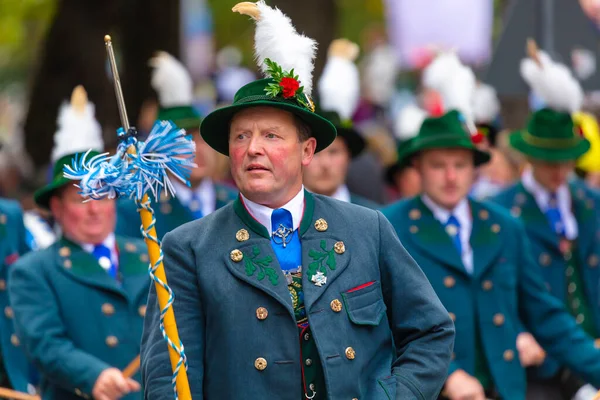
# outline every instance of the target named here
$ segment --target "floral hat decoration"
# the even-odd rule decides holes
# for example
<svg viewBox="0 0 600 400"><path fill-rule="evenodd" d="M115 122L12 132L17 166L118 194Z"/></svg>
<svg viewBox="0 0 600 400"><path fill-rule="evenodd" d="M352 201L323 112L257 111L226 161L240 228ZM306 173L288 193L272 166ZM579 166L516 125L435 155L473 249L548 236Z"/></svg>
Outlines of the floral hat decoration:
<svg viewBox="0 0 600 400"><path fill-rule="evenodd" d="M263 0L255 3L249 2L238 3L232 10L251 17L256 22L255 39L255 58L265 77L247 84L237 91L232 105L215 110L202 121L201 134L206 142L218 152L228 156L228 143L230 122L236 113L247 108L261 106L273 107L290 112L302 120L311 130L311 134L317 141L316 152L325 148L336 138L336 129L332 123L315 113L315 106L311 98L312 86L312 75L317 44L314 40L298 33L289 18L278 9L267 6Z"/></svg>

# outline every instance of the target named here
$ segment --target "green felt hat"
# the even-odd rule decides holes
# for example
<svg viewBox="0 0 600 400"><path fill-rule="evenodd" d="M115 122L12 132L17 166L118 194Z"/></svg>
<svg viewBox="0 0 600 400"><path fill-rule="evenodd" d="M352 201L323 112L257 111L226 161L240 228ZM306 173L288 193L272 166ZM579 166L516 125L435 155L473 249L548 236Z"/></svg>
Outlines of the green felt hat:
<svg viewBox="0 0 600 400"><path fill-rule="evenodd" d="M232 105L215 110L205 117L201 124L201 134L205 141L214 149L220 153L228 156L228 144L230 123L235 114L240 111L252 107L265 106L279 109L290 112L305 122L310 128L317 142L316 152L326 148L336 137L336 128L332 123L314 112L314 106L311 99L300 91L301 87L297 90L295 95L288 97L284 97L283 92L285 90L277 80L272 78L267 78L254 81L240 88L236 94Z"/></svg>
<svg viewBox="0 0 600 400"><path fill-rule="evenodd" d="M361 154L366 146L366 142L357 130L353 126L352 121L343 121L336 111L326 111L318 110L317 113L318 114L332 123L335 127L337 132L337 136L343 139L348 147L352 158L354 158Z"/></svg>
<svg viewBox="0 0 600 400"><path fill-rule="evenodd" d="M470 134L464 126L459 113L453 110L440 117L433 117L425 119L419 131L418 135L409 141L407 145L401 147L398 154L399 158L398 163L402 165L409 162L414 155L423 150L434 149L459 148L467 149L473 151L475 167L489 161L490 157L489 153L477 149L473 142Z"/></svg>
<svg viewBox="0 0 600 400"><path fill-rule="evenodd" d="M551 162L563 162L577 159L589 150L590 144L583 136L579 127L575 125L570 114L565 112L558 112L548 108L543 108L533 113L527 125L527 129L514 132L509 136L509 143L514 148L525 155L535 159Z"/></svg>
<svg viewBox="0 0 600 400"><path fill-rule="evenodd" d="M45 186L37 190L34 194L34 200L38 206L49 209L49 202L56 190L68 184L73 184L77 183L72 180L65 178L63 174L65 165L71 165L76 160L81 160L85 152L76 153L63 156L55 162L53 169L53 176L52 181ZM99 154L99 152L93 150L87 155L87 160Z"/></svg>
<svg viewBox="0 0 600 400"><path fill-rule="evenodd" d="M157 120L170 120L179 128L188 130L195 129L199 129L202 119L197 111L191 106L181 106L165 108L160 108L157 116Z"/></svg>

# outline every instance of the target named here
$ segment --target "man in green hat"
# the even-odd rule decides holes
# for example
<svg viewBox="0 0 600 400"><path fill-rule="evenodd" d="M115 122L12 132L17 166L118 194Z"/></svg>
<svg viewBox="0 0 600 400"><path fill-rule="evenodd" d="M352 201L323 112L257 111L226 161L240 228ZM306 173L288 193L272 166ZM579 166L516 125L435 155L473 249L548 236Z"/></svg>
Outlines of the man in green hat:
<svg viewBox="0 0 600 400"><path fill-rule="evenodd" d="M468 198L475 174L475 168L489 161L489 154L478 149L472 141L472 134L466 130L458 112L452 110L440 118L426 118L419 132L401 156L401 162L411 162L419 172L422 180L423 194L390 206L382 211L394 226L403 245L423 270L449 313L456 327L456 339L453 356L442 397L452 400L467 398L481 400L486 398L520 400L526 399L525 367L542 363L545 354L536 341L542 344L547 352L591 382L600 383L600 352L559 301L546 290L539 268L533 260L525 231L521 224L498 207Z"/></svg>
<svg viewBox="0 0 600 400"><path fill-rule="evenodd" d="M529 163L519 182L498 195L494 200L523 221L531 246L530 253L541 269L546 287L566 306L581 328L594 338L600 338L599 272L600 254L600 197L581 180L573 178L577 159L589 150L590 144L584 137L579 126L574 123L572 113L578 111L583 95L578 83L561 65L553 62L542 52L538 57L542 66L533 60L523 60L524 77L547 106L532 114L525 129L512 133L509 139L510 145L525 156ZM558 360L549 359L537 370L532 372L532 383L542 387L561 387L560 378L564 373ZM561 88L560 92L544 90L546 88Z"/></svg>
<svg viewBox="0 0 600 400"><path fill-rule="evenodd" d="M321 107L318 114L331 122L336 128L337 136L333 143L316 155L304 171L304 183L309 191L331 197L335 199L375 209L380 208L378 204L350 192L345 183L351 161L362 153L366 144L360 133L352 125L352 116L358 104L360 91L359 73L354 61L358 54L358 46L346 39L336 39L331 43L328 53L328 60L319 83L319 99Z"/></svg>
<svg viewBox="0 0 600 400"><path fill-rule="evenodd" d="M203 219L189 223L167 234L163 240L164 263L175 298L173 306L189 367L191 394L194 399L276 398L281 400L316 399L436 399L446 374L453 341L453 325L421 271L405 251L381 213L304 191L301 173L315 155L333 142L337 133L332 123L315 113L310 96L312 63L315 41L297 34L289 19L278 10L261 3L240 3L233 9L257 19L256 38L257 60L269 78L255 81L239 89L231 106L215 110L205 118L200 131L209 145L230 157L232 174L241 192L238 200ZM142 346L142 366L146 399L169 400L173 395L168 350L161 333L155 291L151 289Z"/></svg>
<svg viewBox="0 0 600 400"><path fill-rule="evenodd" d="M94 109L82 87L78 86L73 92L71 103L61 106L52 158L54 162L54 178L50 183L36 192L34 198L39 206L50 210L62 233L57 242L42 250L31 252L21 258L11 267L8 290L13 309L16 334L12 340L14 346L22 346L41 374L41 393L44 400L71 400L89 398L101 400L140 399L139 373L132 378L124 377L121 371L139 354L146 300L150 281L147 275L148 257L142 240L125 238L114 234L116 219L115 201L110 199L83 202L77 188L63 176L63 166L81 163L86 149L93 148L87 157L92 157L102 150L101 127L94 118Z"/></svg>
<svg viewBox="0 0 600 400"><path fill-rule="evenodd" d="M169 53L160 52L149 62L153 68L152 85L158 93L160 108L157 116L157 120L171 120L178 128L185 129L192 137L196 146L195 168L191 171L189 181L192 186L188 187L177 180L172 180L176 190L176 197L167 196L166 191L154 208L156 221L155 226L159 240L168 232L185 223L206 216L237 198L237 191L233 188L213 181L211 177L215 172L217 161L217 154L204 140L200 134L199 129L202 119L193 106L193 85L190 75L183 65ZM141 237L139 217L135 203L126 198L118 202L118 219L116 231L120 234L135 237Z"/></svg>

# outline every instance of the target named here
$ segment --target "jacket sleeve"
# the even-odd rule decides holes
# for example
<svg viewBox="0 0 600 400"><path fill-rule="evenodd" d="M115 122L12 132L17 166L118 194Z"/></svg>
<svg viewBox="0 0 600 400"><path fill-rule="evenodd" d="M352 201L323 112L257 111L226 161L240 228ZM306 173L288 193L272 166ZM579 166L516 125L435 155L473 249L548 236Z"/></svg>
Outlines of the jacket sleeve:
<svg viewBox="0 0 600 400"><path fill-rule="evenodd" d="M180 340L183 344L188 364L187 375L189 379L191 393L193 400L203 400L203 394L205 319L200 303L199 289L197 283L195 256L190 246L186 246L175 233L168 233L164 238L162 246L164 257L163 263L167 274L167 282L176 297L173 306ZM142 381L144 385L144 399L151 400L173 400L172 371L167 344L160 329L160 313L155 285L151 284L141 346L141 365Z"/></svg>
<svg viewBox="0 0 600 400"><path fill-rule="evenodd" d="M553 357L570 368L596 387L600 386L600 350L595 348L593 339L586 334L576 323L574 318L570 315L560 300L553 296L543 284L544 280L539 266L534 262L528 240L526 239L524 228L519 224L520 235L522 247L517 254L521 254L521 263L519 285L519 306L524 317L526 326L546 351Z"/></svg>
<svg viewBox="0 0 600 400"><path fill-rule="evenodd" d="M433 399L437 397L446 379L454 343L454 326L447 311L443 306L423 272L401 244L389 222L381 213L377 212L379 218L380 244L379 253L382 276L383 292L396 348L396 358L391 369L396 378L396 399Z"/></svg>
<svg viewBox="0 0 600 400"><path fill-rule="evenodd" d="M55 299L57 295L49 283L46 275L52 272L50 268L40 268L46 265L32 265L33 257L28 257L18 261L12 268L10 274L9 296L14 313L14 322L16 331L24 345L29 358L44 376L54 384L72 392L91 395L95 383L101 372L111 366L96 357L77 348L69 338Z"/></svg>

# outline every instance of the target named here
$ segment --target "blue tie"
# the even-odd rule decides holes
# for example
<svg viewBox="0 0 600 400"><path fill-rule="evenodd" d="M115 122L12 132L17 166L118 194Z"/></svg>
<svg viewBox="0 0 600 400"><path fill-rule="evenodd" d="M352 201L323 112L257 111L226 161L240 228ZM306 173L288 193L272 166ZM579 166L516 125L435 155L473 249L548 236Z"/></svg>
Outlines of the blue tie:
<svg viewBox="0 0 600 400"><path fill-rule="evenodd" d="M460 238L460 223L454 215L451 215L448 219L445 225L445 229L451 239L459 254L462 256L462 244Z"/></svg>
<svg viewBox="0 0 600 400"><path fill-rule="evenodd" d="M548 207L545 212L546 217L550 225L556 234L562 237L565 235L565 230L560 211L558 205L556 194L551 194L549 202Z"/></svg>
<svg viewBox="0 0 600 400"><path fill-rule="evenodd" d="M117 269L116 265L112 261L111 252L109 248L103 244L98 244L100 245L95 245L94 249L92 253L97 260L100 265L105 269L112 278L117 279Z"/></svg>
<svg viewBox="0 0 600 400"><path fill-rule="evenodd" d="M271 220L272 228L271 244L276 256L283 271L288 271L298 268L301 264L301 246L297 230L294 230L292 216L288 210L282 209L277 209L272 212Z"/></svg>
<svg viewBox="0 0 600 400"><path fill-rule="evenodd" d="M192 193L192 197L191 200L188 205L188 208L192 215L193 215L194 219L199 219L203 217L202 206L202 202L199 194L196 190Z"/></svg>

